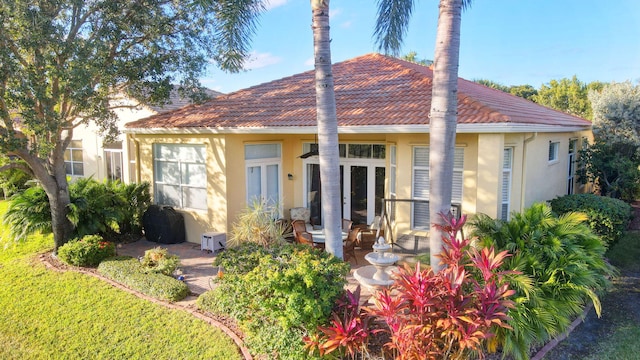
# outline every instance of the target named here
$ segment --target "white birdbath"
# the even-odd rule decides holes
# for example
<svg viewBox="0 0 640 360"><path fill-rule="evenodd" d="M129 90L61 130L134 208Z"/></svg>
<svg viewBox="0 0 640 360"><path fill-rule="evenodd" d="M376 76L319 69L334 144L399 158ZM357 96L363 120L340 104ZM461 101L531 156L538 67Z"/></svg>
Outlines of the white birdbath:
<svg viewBox="0 0 640 360"><path fill-rule="evenodd" d="M365 258L371 265L359 268L354 271L354 278L360 282L360 284L368 288L373 289L381 287L387 287L393 284L394 280L390 276L396 269L394 265L400 257L390 252L391 246L385 242L384 238L380 237L373 247L374 252L369 253L365 255Z"/></svg>

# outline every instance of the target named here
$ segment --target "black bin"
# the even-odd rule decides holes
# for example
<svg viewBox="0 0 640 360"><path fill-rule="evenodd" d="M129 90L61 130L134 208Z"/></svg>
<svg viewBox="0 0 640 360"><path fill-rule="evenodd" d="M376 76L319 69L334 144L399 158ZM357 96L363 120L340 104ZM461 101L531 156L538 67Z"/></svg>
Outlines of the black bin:
<svg viewBox="0 0 640 360"><path fill-rule="evenodd" d="M172 207L166 206L151 205L144 214L142 219L146 240L164 244L172 244L185 242L185 231L183 215L174 210Z"/></svg>

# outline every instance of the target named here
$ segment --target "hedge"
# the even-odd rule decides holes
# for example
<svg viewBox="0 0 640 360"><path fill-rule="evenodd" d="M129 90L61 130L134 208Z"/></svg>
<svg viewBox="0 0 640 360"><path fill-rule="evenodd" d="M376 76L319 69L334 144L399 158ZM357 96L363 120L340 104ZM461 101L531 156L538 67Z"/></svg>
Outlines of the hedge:
<svg viewBox="0 0 640 360"><path fill-rule="evenodd" d="M103 275L111 279L147 295L161 300L172 301L178 301L184 299L189 293L188 287L185 283L166 275L155 273L145 273L143 268L138 259L124 256L118 256L106 260L100 263L98 267L98 272Z"/></svg>

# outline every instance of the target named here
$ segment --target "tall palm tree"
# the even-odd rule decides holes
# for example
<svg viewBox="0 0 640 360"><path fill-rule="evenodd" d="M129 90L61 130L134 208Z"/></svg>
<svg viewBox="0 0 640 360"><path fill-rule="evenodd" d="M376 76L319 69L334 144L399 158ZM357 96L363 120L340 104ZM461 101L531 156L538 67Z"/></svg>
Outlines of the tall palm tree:
<svg viewBox="0 0 640 360"><path fill-rule="evenodd" d="M314 41L316 102L319 154L320 177L322 186L322 207L326 240L326 250L339 258L343 257L343 251L341 233L341 212L338 134L336 108L330 46L329 6L330 0L311 0L313 37Z"/></svg>
<svg viewBox="0 0 640 360"><path fill-rule="evenodd" d="M441 252L443 233L435 224L445 225L437 214L450 212L457 117L457 87L459 56L461 16L462 9L468 6L472 0L440 0L434 59L434 69L430 115L430 162L429 166L430 186L429 192L430 234L430 263L435 272L441 268L437 255ZM398 54L404 36L408 27L408 23L414 8L415 0L378 0L378 11L375 31L376 41L380 49L388 53Z"/></svg>

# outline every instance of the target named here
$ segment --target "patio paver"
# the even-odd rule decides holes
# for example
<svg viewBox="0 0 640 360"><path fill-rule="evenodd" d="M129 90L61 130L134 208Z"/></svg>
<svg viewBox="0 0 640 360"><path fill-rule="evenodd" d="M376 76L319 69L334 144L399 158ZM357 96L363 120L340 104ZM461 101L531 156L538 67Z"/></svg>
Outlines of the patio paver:
<svg viewBox="0 0 640 360"><path fill-rule="evenodd" d="M206 251L200 250L200 244L187 242L176 244L161 244L149 241L144 238L134 242L118 245L117 250L118 255L124 255L136 257L142 257L145 251L158 246L165 248L171 253L179 256L181 263L180 270L181 268L186 283L193 294L198 295L203 293L211 289L210 281L216 274L216 270L212 265L215 258L216 254ZM363 256L371 250L356 249L357 264L350 258L351 270L347 277L347 283L346 288L353 290L359 285L358 281L353 277L353 271L361 266L369 265ZM362 287L361 294L361 299L363 302L371 297L371 292Z"/></svg>

